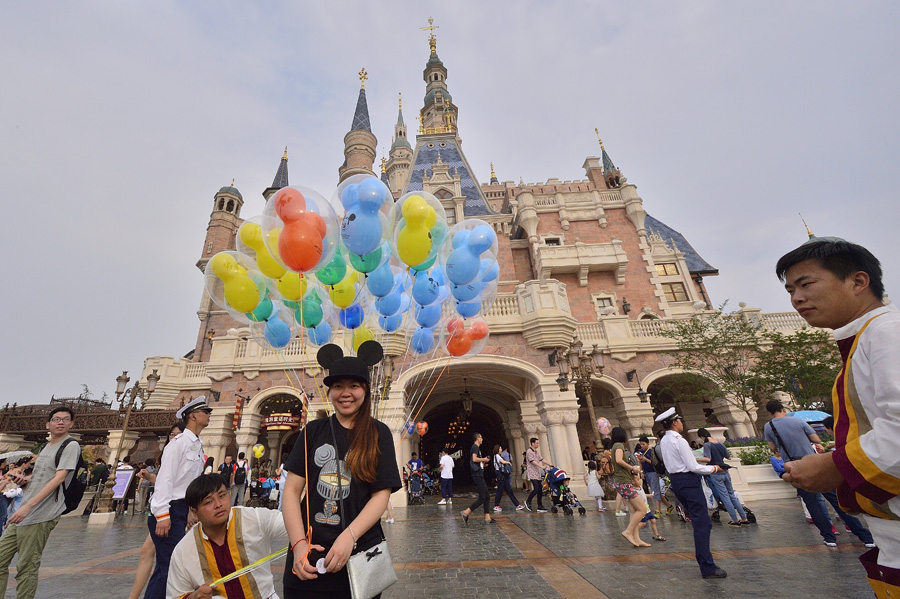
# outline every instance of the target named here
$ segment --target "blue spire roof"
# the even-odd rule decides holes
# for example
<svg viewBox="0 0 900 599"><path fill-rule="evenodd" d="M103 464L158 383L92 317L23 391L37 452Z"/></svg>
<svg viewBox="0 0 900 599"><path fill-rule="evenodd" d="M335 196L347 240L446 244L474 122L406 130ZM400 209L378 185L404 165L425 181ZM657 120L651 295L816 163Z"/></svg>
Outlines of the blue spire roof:
<svg viewBox="0 0 900 599"><path fill-rule="evenodd" d="M236 196L242 200L242 196L238 189L232 186L223 186L218 193L229 193Z"/></svg>
<svg viewBox="0 0 900 599"><path fill-rule="evenodd" d="M365 91L365 89L361 87L359 94L356 110L354 115L351 130L361 130L371 132L370 122Z"/></svg>
<svg viewBox="0 0 900 599"><path fill-rule="evenodd" d="M601 145L602 155L602 162L604 174L610 172L616 169L616 168L608 154L605 149Z"/></svg>
<svg viewBox="0 0 900 599"><path fill-rule="evenodd" d="M402 112L402 108L398 110L398 116L397 125L403 125L405 124L403 118Z"/></svg>
<svg viewBox="0 0 900 599"><path fill-rule="evenodd" d="M673 249L684 254L685 259L689 272L700 274L718 274L718 270L705 261L695 250L682 234L658 220L647 214L645 220L645 227L650 233L658 235L666 242L674 246Z"/></svg>
<svg viewBox="0 0 900 599"><path fill-rule="evenodd" d="M281 160L271 187L275 189L280 189L289 186L288 171L287 148Z"/></svg>
<svg viewBox="0 0 900 599"><path fill-rule="evenodd" d="M458 173L461 180L461 193L466 198L464 204L464 217L494 214L488 205L480 187L471 173L471 170L460 149L457 140L444 138L430 143L424 143L420 141L417 145L407 187L404 192L423 190L422 179L426 171L431 175L432 165L438 162L438 153L443 163L449 165L449 171L452 176Z"/></svg>

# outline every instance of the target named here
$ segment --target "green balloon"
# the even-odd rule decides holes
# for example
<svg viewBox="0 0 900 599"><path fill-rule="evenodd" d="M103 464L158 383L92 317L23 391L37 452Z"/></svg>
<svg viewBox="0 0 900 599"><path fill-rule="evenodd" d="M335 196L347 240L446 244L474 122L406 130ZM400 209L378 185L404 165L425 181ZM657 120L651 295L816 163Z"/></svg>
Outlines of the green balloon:
<svg viewBox="0 0 900 599"><path fill-rule="evenodd" d="M258 305L252 312L246 313L246 315L251 321L258 322L262 322L270 317L274 309L274 307L271 301L268 297L264 297Z"/></svg>
<svg viewBox="0 0 900 599"><path fill-rule="evenodd" d="M424 262L414 266L410 267L413 271L423 271L427 270L432 267L435 263L437 258L437 254L435 256L428 260Z"/></svg>
<svg viewBox="0 0 900 599"><path fill-rule="evenodd" d="M325 266L315 273L320 282L326 285L335 285L343 280L347 273L347 265L341 252L336 252L331 261Z"/></svg>
<svg viewBox="0 0 900 599"><path fill-rule="evenodd" d="M306 298L301 301L302 305L299 309L295 310L295 315L299 323L304 327L308 328L317 326L322 322L324 315L321 303L313 299Z"/></svg>
<svg viewBox="0 0 900 599"><path fill-rule="evenodd" d="M354 269L365 274L372 272L380 265L382 258L382 250L380 246L375 251L361 256L356 254L351 253L349 254L350 262Z"/></svg>

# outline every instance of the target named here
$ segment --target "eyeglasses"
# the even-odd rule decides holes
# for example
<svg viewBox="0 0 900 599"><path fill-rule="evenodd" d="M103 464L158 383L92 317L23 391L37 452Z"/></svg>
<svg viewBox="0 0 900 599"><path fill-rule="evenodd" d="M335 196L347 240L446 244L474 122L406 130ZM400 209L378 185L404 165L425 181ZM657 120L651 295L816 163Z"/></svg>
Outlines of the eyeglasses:
<svg viewBox="0 0 900 599"><path fill-rule="evenodd" d="M55 424L62 423L68 423L72 422L72 419L68 418L53 418L49 420L51 421L50 422Z"/></svg>

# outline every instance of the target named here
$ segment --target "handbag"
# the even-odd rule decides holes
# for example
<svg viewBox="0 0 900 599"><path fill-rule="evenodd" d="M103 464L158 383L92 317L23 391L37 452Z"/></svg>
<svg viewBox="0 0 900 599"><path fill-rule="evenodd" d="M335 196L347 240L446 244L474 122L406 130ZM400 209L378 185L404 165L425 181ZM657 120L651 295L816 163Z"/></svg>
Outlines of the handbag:
<svg viewBox="0 0 900 599"><path fill-rule="evenodd" d="M391 557L382 531L382 538L381 542L366 550L352 553L346 565L351 591L352 599L371 599L382 592L395 583L398 579L392 564ZM338 494L341 506L341 525L346 528L344 520L345 511L343 501L341 468L339 464L338 469ZM336 455L338 449L332 418L329 419ZM340 455L336 456L340 465ZM354 542L354 551L357 544Z"/></svg>
<svg viewBox="0 0 900 599"><path fill-rule="evenodd" d="M706 477L701 477L701 485L705 498L708 511L709 510L714 510L719 505L713 493L706 480Z"/></svg>

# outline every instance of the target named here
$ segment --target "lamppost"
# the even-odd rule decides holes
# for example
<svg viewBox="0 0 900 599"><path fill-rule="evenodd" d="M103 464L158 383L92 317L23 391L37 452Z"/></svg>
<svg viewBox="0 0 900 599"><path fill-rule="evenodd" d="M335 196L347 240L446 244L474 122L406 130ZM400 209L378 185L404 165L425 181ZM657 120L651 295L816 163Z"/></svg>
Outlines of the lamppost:
<svg viewBox="0 0 900 599"><path fill-rule="evenodd" d="M591 386L591 380L594 375L601 376L604 368L603 358L600 348L595 343L590 350L583 351L583 344L576 336L569 348L559 348L547 356L551 365L557 365L560 373L556 380L562 393L568 391L568 382L575 383L586 403L593 433L595 446L599 450L601 446L601 439L597 423L597 418L592 401Z"/></svg>
<svg viewBox="0 0 900 599"><path fill-rule="evenodd" d="M142 388L139 380L129 389L125 389L130 379L125 370L117 379L116 398L120 403L120 411L127 401L121 435L110 461L113 467L100 498L98 513L107 513L111 511L111 504L116 475L116 469L121 448L128 430L131 413L138 398L142 400L142 407L148 401L160 378L155 368L151 374L147 375L146 387Z"/></svg>

